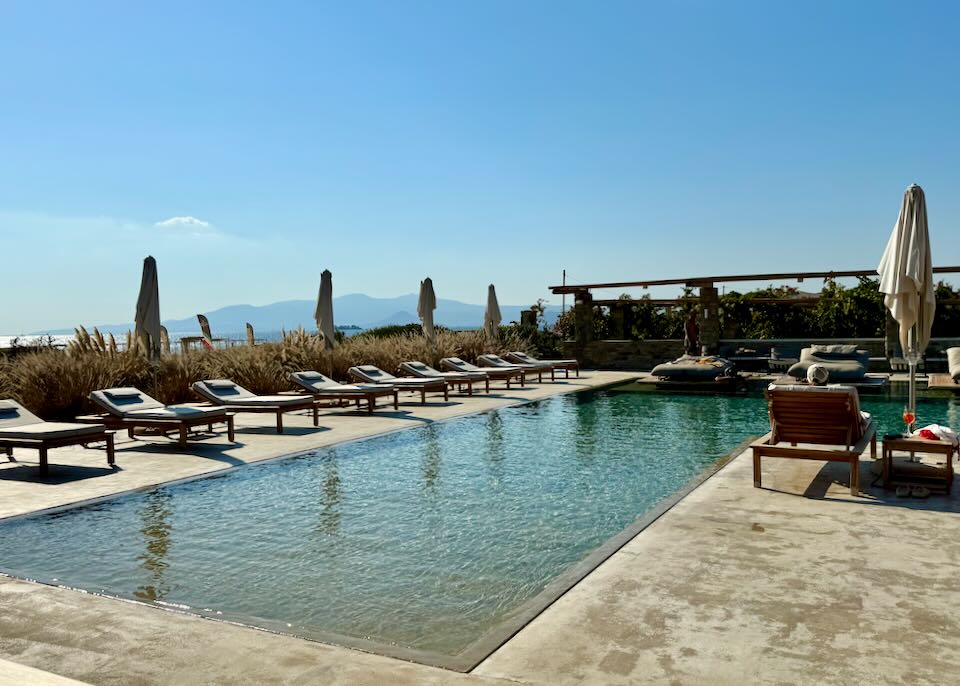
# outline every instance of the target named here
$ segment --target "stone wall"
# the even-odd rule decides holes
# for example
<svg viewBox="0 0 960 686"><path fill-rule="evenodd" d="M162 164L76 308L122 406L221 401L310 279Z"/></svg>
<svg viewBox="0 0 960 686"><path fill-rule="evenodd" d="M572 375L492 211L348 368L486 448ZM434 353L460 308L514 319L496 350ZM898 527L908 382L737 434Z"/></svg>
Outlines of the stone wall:
<svg viewBox="0 0 960 686"><path fill-rule="evenodd" d="M564 356L577 358L585 368L631 371L648 371L658 364L674 359L683 354L683 341L678 339L640 341L624 340L598 340L579 345L574 341L567 341L562 344ZM773 346L787 353L793 352L798 353L801 348L814 344L856 344L858 348L867 350L874 361L870 371L884 371L886 360L885 342L883 338L855 339L721 339L719 345L720 355L733 355L738 349L755 350L757 356L768 356ZM941 356L947 347L960 346L960 339L933 339L927 353L928 358Z"/></svg>
<svg viewBox="0 0 960 686"><path fill-rule="evenodd" d="M592 341L580 348L572 341L568 341L563 344L564 357L576 357L584 367L608 370L620 370L624 371L649 370L661 362L675 359L683 354L683 341L679 339L637 341L627 340L608 340Z"/></svg>

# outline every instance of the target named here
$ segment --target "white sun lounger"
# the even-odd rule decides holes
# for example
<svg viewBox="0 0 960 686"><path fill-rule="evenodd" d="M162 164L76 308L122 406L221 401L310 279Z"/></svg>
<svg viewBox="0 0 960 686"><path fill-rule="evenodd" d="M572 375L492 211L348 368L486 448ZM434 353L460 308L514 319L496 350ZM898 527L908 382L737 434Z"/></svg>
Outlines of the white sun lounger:
<svg viewBox="0 0 960 686"><path fill-rule="evenodd" d="M488 368L505 368L518 367L524 369L529 374L538 374L538 382L543 382L543 372L550 372L551 377L551 381L555 380L555 370L551 365L543 363L525 363L521 364L509 362L498 356L493 354L478 355L478 363L481 367Z"/></svg>
<svg viewBox="0 0 960 686"><path fill-rule="evenodd" d="M276 415L276 425L277 433L283 433L283 424L282 417L284 413L300 410L311 410L313 417L313 426L319 426L318 406L315 399L292 395L256 395L232 381L223 379L195 381L191 387L197 394L215 406L220 406L235 412L248 413L268 413Z"/></svg>
<svg viewBox="0 0 960 686"><path fill-rule="evenodd" d="M205 425L212 434L214 424L226 424L229 442L234 442L234 432L233 417L222 408L204 408L185 405L164 405L135 387L120 387L93 391L88 397L95 405L104 412L100 414L78 417L78 421L89 422L101 422L111 429L126 429L130 438L136 438L135 429L140 428L158 429L165 434L177 430L181 447L186 447L191 428Z"/></svg>
<svg viewBox="0 0 960 686"><path fill-rule="evenodd" d="M388 385L399 390L419 391L421 395L421 402L426 403L426 392L431 391L443 392L445 402L449 399L448 384L442 379L405 377L397 377L384 371L373 365L362 365L351 367L347 372L353 378L362 382Z"/></svg>
<svg viewBox="0 0 960 686"><path fill-rule="evenodd" d="M375 409L377 397L392 396L394 409L398 409L398 389L378 384L342 384L331 379L316 371L299 371L291 374L291 380L306 392L311 394L316 400L342 400L355 401L358 408L363 400L367 401L368 413L372 413Z"/></svg>
<svg viewBox="0 0 960 686"><path fill-rule="evenodd" d="M525 385L526 375L526 370L518 366L513 366L509 368L501 367L493 367L481 368L473 364L467 362L457 357L450 357L441 359L440 364L446 370L465 373L481 373L485 374L492 380L504 380L508 389L510 389L511 379L517 378L521 386Z"/></svg>
<svg viewBox="0 0 960 686"><path fill-rule="evenodd" d="M509 362L517 364L544 364L549 365L554 369L562 369L565 373L565 378L569 378L569 372L571 369L575 371L578 378L579 376L579 364L577 360L573 359L551 360L540 360L529 355L521 351L512 351L503 356Z"/></svg>
<svg viewBox="0 0 960 686"><path fill-rule="evenodd" d="M420 361L408 361L400 364L400 370L416 377L428 379L444 379L449 386L456 386L462 388L466 384L468 395L473 395L473 385L477 383L484 383L486 392L489 392L489 376L482 372L440 371Z"/></svg>
<svg viewBox="0 0 960 686"><path fill-rule="evenodd" d="M107 460L109 465L114 465L114 435L102 424L95 425L78 423L45 422L12 399L0 400L0 448L10 461L14 461L12 451L14 447L37 449L39 453L39 470L41 475L48 474L48 452L49 448L75 445L85 445L102 441L106 442Z"/></svg>

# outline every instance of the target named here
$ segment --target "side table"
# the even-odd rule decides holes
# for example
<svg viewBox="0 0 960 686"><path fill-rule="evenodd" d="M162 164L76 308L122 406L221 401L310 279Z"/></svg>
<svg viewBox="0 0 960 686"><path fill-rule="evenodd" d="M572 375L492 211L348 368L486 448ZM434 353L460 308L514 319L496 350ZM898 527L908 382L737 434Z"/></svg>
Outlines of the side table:
<svg viewBox="0 0 960 686"><path fill-rule="evenodd" d="M909 475L910 481L922 481L944 487L947 494L951 493L954 473L953 456L958 450L951 444L944 441L936 441L915 437L906 437L888 438L884 437L882 445L883 487L888 490L898 474ZM928 465L908 470L896 466L893 460L894 451L908 452L912 457L916 454L942 455L945 459L944 467Z"/></svg>

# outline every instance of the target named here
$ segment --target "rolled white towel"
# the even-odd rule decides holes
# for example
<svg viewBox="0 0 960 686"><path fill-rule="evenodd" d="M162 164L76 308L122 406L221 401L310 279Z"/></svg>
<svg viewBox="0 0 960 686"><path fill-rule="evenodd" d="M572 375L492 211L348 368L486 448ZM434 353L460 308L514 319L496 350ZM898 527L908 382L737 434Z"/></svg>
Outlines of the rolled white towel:
<svg viewBox="0 0 960 686"><path fill-rule="evenodd" d="M810 384L815 385L825 385L829 380L829 370L821 364L813 364L808 367L807 374L807 379Z"/></svg>

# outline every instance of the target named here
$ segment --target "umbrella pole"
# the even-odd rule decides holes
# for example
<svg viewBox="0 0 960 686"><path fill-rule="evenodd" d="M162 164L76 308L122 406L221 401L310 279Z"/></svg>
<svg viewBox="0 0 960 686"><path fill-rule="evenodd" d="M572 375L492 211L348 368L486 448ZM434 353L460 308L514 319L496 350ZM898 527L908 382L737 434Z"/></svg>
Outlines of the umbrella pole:
<svg viewBox="0 0 960 686"><path fill-rule="evenodd" d="M918 356L916 348L916 336L915 327L911 327L908 333L908 350L906 355L909 369L908 408L914 419L907 427L909 433L913 432L916 419L916 368L918 361Z"/></svg>

